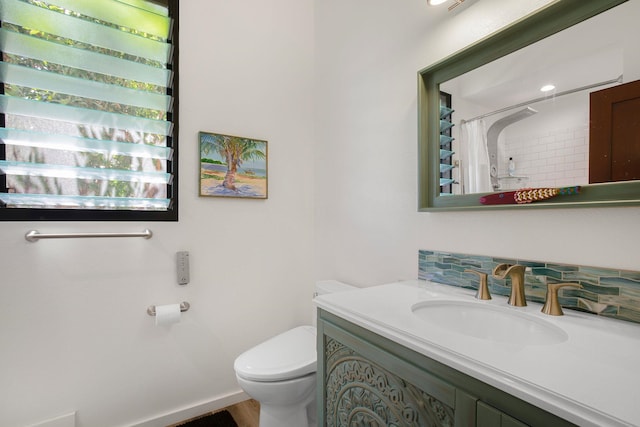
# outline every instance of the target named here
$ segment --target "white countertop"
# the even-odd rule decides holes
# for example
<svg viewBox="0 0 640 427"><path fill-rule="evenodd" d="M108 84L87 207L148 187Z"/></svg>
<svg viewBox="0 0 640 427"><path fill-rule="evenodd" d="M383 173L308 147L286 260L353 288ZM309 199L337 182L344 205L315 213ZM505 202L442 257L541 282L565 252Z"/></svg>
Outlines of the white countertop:
<svg viewBox="0 0 640 427"><path fill-rule="evenodd" d="M317 306L415 351L443 363L554 414L581 426L640 426L640 401L637 394L640 389L640 325L565 309L565 316L550 316L540 313L542 304L528 302L528 307L510 307L506 297L495 296L489 301L475 300L475 291L419 280L413 280L319 296L314 299ZM569 335L565 342L547 345L517 345L486 340L432 326L412 313L411 307L418 302L431 300L460 300L506 307L556 325Z"/></svg>

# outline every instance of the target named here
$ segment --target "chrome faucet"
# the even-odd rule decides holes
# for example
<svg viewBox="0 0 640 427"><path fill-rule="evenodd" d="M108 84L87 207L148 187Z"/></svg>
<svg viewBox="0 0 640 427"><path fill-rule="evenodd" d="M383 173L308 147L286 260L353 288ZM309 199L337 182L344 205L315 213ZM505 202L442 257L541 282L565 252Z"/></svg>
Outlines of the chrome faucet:
<svg viewBox="0 0 640 427"><path fill-rule="evenodd" d="M525 266L520 265L500 264L494 268L493 275L498 278L503 279L510 275L511 281L511 290L508 302L511 306L523 307L527 305L525 297L524 282L524 278Z"/></svg>

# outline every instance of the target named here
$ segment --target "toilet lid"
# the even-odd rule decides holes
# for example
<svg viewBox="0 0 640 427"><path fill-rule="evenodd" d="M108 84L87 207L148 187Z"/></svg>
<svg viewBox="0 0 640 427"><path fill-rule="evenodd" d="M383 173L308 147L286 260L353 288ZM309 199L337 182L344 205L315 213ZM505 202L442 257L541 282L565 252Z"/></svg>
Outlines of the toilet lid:
<svg viewBox="0 0 640 427"><path fill-rule="evenodd" d="M235 360L234 368L238 376L252 381L272 381L292 379L316 372L316 329L312 326L300 326L276 336L250 349L242 354Z"/></svg>

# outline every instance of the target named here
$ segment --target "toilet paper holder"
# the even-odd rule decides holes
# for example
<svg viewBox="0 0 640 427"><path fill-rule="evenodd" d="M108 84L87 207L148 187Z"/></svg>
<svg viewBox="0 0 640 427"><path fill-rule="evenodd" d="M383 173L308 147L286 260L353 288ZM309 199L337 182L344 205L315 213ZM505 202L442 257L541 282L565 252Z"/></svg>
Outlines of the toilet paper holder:
<svg viewBox="0 0 640 427"><path fill-rule="evenodd" d="M156 306L154 305L147 308L147 314L151 316L156 316ZM189 303L185 301L185 302L180 303L180 311L183 312L187 311L190 307Z"/></svg>

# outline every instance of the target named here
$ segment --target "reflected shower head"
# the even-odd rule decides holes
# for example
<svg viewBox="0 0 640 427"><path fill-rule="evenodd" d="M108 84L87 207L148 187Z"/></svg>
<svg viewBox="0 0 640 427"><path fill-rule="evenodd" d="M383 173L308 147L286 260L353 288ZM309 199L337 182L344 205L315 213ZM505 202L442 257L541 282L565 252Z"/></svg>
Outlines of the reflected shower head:
<svg viewBox="0 0 640 427"><path fill-rule="evenodd" d="M498 135L506 127L516 122L524 119L528 117L537 113L538 111L530 107L527 107L523 109L502 118L496 121L488 130L488 134L492 132L492 129Z"/></svg>
<svg viewBox="0 0 640 427"><path fill-rule="evenodd" d="M489 156L491 182L494 189L498 189L499 188L497 176L497 148L498 138L500 134L507 126L531 116L537 113L538 111L530 107L525 108L500 119L499 119L490 126L487 132L487 148Z"/></svg>

